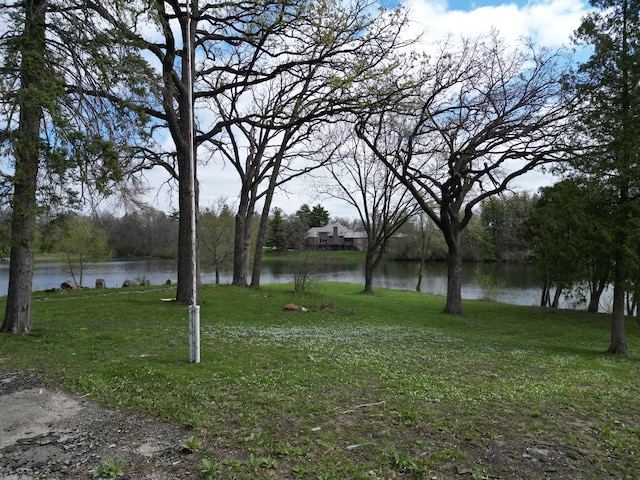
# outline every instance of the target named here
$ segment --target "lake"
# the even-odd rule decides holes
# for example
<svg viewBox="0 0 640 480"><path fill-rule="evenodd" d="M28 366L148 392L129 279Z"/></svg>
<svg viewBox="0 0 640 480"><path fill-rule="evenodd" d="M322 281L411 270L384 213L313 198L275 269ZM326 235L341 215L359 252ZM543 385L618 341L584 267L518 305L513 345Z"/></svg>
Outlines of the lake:
<svg viewBox="0 0 640 480"><path fill-rule="evenodd" d="M464 263L463 268L463 278L462 293L464 299L480 299L485 296L479 281L477 271L482 275L491 275L497 285L505 285L495 291L495 300L504 303L524 305L538 305L541 290L537 283L535 270L531 265L486 263L482 264ZM94 287L96 279L104 279L107 287L120 287L125 279L147 279L154 285L163 284L167 279L177 281L177 260L153 259L133 259L106 262L93 265L85 270L83 282L85 286ZM400 262L388 261L380 264L374 275L374 287L405 290L414 290L417 282L418 263L414 262ZM64 262L37 262L35 266L33 285L34 291L56 288L70 276ZM323 272L314 276L318 280L364 284L364 266L331 265ZM439 295L446 295L446 262L432 262L427 264L426 272L423 278L421 291ZM294 277L287 270L286 263L264 263L261 279L261 284L292 282ZM0 295L6 295L8 285L9 263L0 263ZM213 272L204 270L201 283L212 284L215 280ZM230 274L221 276L221 283L230 283L232 278ZM564 299L561 307L573 307Z"/></svg>

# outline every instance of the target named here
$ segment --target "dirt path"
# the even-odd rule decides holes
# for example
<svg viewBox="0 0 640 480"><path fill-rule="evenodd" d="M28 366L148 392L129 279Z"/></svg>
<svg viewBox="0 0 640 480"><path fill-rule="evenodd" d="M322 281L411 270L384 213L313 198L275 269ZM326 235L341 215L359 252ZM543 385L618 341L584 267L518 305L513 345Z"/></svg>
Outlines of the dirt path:
<svg viewBox="0 0 640 480"><path fill-rule="evenodd" d="M151 418L107 410L90 401L87 397L74 396L60 391L46 384L37 376L21 373L0 373L0 479L7 480L53 479L88 479L90 471L113 457L125 461L125 479L176 479L193 477L193 470L199 468L194 458L180 451L180 447L190 435L187 431Z"/></svg>

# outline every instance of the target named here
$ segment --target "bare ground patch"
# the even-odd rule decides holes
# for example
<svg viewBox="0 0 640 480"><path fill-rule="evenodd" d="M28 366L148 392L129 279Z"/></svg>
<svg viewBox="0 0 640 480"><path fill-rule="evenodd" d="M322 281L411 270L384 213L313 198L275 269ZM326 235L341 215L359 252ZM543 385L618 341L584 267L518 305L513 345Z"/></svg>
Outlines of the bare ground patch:
<svg viewBox="0 0 640 480"><path fill-rule="evenodd" d="M198 467L196 459L181 452L180 446L191 435L186 430L150 417L105 409L85 397L65 393L45 383L39 377L21 373L0 373L0 403L2 410L0 417L0 478L7 480L89 478L89 472L109 459L116 458L125 461L127 474L120 478L137 479L147 479L188 478Z"/></svg>

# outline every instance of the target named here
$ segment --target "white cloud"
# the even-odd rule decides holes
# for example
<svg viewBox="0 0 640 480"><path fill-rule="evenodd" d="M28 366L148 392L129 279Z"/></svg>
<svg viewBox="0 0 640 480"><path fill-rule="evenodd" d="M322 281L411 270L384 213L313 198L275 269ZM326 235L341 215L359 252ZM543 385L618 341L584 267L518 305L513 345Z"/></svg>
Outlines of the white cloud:
<svg viewBox="0 0 640 480"><path fill-rule="evenodd" d="M516 40L523 36L529 36L544 46L557 47L569 44L572 32L579 26L581 18L586 12L588 6L586 2L571 0L547 0L530 2L522 7L514 3L506 3L480 7L469 11L447 9L446 2L430 0L408 0L405 4L412 12L411 18L413 19L412 32L425 31L427 41L436 41L449 35L471 37L485 33L495 27L507 41Z"/></svg>

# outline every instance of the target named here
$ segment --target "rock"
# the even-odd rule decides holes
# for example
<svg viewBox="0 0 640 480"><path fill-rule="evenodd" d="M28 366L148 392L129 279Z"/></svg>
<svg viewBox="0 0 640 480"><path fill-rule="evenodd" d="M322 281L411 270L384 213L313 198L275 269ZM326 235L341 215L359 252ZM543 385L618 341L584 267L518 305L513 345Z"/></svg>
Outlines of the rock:
<svg viewBox="0 0 640 480"><path fill-rule="evenodd" d="M74 281L70 279L62 283L61 283L60 287L64 290L77 290L78 286L75 281Z"/></svg>
<svg viewBox="0 0 640 480"><path fill-rule="evenodd" d="M285 309L283 310L295 311L299 310L299 307L297 305L290 303L291 304L286 304L283 308Z"/></svg>
<svg viewBox="0 0 640 480"><path fill-rule="evenodd" d="M146 279L139 281L128 279L127 279L122 283L122 288L138 286L150 286L151 282L147 279Z"/></svg>

